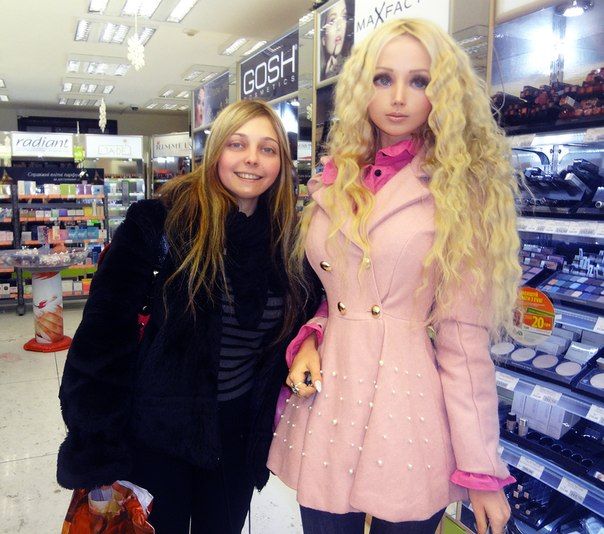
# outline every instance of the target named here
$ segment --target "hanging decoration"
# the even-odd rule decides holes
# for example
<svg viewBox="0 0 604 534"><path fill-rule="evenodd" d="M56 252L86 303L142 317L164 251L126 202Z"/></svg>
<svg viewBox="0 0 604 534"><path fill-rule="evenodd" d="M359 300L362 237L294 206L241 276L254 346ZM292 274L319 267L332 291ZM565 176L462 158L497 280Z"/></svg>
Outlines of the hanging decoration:
<svg viewBox="0 0 604 534"><path fill-rule="evenodd" d="M138 32L137 15L135 13L135 33L127 40L128 46L128 51L127 58L130 62L136 71L140 70L145 64L144 51L144 46Z"/></svg>
<svg viewBox="0 0 604 534"><path fill-rule="evenodd" d="M106 109L106 105L103 97L101 101L99 108L99 121L98 123L102 133L104 133L107 122Z"/></svg>

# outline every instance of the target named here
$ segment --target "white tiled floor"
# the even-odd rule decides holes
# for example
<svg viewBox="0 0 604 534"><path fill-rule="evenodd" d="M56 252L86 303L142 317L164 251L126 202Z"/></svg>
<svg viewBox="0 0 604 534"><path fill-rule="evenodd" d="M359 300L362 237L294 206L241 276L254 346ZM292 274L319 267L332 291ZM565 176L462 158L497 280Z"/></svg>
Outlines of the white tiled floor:
<svg viewBox="0 0 604 534"><path fill-rule="evenodd" d="M33 336L33 314L29 311L21 318L13 312L0 313L0 534L59 534L71 492L58 486L55 475L58 446L65 436L58 399L58 390L67 351L45 354L24 351L21 346ZM261 493L255 492L252 502L252 532L256 534L286 534L301 533L299 512L294 493L272 476L267 486ZM83 304L65 303L65 334L72 336L81 318ZM246 522L244 533L249 530Z"/></svg>

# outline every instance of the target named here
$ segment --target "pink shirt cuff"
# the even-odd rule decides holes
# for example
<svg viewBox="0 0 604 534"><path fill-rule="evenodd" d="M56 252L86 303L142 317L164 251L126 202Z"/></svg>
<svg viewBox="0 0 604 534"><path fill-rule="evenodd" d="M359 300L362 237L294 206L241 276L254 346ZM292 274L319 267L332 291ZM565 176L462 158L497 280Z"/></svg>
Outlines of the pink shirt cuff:
<svg viewBox="0 0 604 534"><path fill-rule="evenodd" d="M489 491L496 491L501 489L507 485L514 483L517 480L511 475L503 479L498 478L490 475L482 474L470 473L463 471L457 470L450 476L450 481L460 486L470 489Z"/></svg>
<svg viewBox="0 0 604 534"><path fill-rule="evenodd" d="M293 361L298 353L301 345L314 331L317 337L317 344L321 344L323 337L323 329L321 325L317 323L313 323L309 322L302 326L297 336L291 341L286 350L286 361L288 368L292 365Z"/></svg>

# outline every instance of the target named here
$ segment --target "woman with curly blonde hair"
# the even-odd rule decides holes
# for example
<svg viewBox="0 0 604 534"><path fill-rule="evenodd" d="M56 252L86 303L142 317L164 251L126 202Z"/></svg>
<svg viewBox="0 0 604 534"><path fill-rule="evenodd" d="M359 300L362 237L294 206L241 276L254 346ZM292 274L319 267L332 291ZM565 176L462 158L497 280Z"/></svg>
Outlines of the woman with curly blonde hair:
<svg viewBox="0 0 604 534"><path fill-rule="evenodd" d="M293 392L277 426L269 458L269 468L297 493L305 533L363 532L364 512L373 516L371 533L433 533L447 504L469 496L481 534L490 526L495 534L503 532L510 510L501 487L513 481L497 451L499 431L494 367L489 356L489 343L511 320L520 273L514 199L516 184L505 138L493 120L485 86L471 69L468 57L446 33L428 21L407 19L387 22L355 47L342 72L335 94L335 121L328 144L330 157L303 217L297 251L300 262L306 256L324 285L327 301L288 347L289 385Z"/></svg>

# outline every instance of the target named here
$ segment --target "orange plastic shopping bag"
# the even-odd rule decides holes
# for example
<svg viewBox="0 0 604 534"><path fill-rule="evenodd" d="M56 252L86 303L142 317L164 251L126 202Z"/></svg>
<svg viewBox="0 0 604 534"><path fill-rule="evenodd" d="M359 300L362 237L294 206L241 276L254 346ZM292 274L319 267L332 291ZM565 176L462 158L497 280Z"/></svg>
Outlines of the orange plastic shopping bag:
<svg viewBox="0 0 604 534"><path fill-rule="evenodd" d="M150 512L152 496L144 490L126 481L117 481L110 488L90 490L78 489L74 491L63 525L62 534L154 534L156 530L148 523L147 518Z"/></svg>

